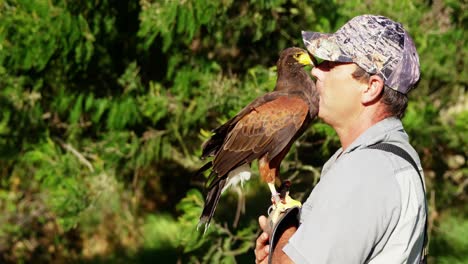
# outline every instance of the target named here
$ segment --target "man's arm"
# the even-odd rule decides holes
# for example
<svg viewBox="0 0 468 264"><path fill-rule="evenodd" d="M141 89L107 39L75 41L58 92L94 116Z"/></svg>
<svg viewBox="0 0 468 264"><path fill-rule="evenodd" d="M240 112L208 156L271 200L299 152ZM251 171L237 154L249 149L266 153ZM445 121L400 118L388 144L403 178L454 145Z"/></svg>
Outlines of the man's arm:
<svg viewBox="0 0 468 264"><path fill-rule="evenodd" d="M264 232L257 238L255 251L256 259L256 264L267 264L268 262L269 244L268 246L269 238L269 234L265 231L267 227L267 218L264 216L259 216L259 223L260 227ZM291 226L284 231L277 243L276 248L273 253L272 264L281 263L293 263L291 259L286 255L282 249L287 244L289 240L296 231L297 229L295 226Z"/></svg>

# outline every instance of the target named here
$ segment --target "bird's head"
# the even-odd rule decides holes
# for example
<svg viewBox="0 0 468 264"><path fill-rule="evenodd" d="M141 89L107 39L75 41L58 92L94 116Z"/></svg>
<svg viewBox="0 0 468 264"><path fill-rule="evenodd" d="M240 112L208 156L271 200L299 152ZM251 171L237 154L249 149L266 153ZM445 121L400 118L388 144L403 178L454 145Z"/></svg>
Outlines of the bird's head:
<svg viewBox="0 0 468 264"><path fill-rule="evenodd" d="M299 69L305 66L309 65L313 65L313 63L307 51L303 49L295 47L291 47L284 50L280 53L280 57L277 64L278 69L283 69L283 68L292 70Z"/></svg>

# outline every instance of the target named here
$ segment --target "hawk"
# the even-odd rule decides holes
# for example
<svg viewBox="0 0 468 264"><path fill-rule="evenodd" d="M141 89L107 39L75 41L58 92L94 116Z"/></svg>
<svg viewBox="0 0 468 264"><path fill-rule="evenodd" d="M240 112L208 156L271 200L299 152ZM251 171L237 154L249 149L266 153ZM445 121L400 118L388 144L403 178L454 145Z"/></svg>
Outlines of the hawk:
<svg viewBox="0 0 468 264"><path fill-rule="evenodd" d="M205 231L209 224L219 201L221 193L229 186L235 183L250 179L250 165L254 160L258 160L260 178L267 183L272 194L272 202L292 205L300 205L300 202L292 200L289 196L280 196L275 187L275 180L279 178L280 165L295 140L303 134L317 114L319 97L315 84L304 69L305 65L312 65L312 61L307 51L296 47L291 47L282 51L277 62L277 79L274 91L267 93L253 101L231 119L214 130L213 136L202 145L202 158L213 157L213 159L202 167L198 173L211 169L207 184L207 194L203 209L198 226L205 224Z"/></svg>

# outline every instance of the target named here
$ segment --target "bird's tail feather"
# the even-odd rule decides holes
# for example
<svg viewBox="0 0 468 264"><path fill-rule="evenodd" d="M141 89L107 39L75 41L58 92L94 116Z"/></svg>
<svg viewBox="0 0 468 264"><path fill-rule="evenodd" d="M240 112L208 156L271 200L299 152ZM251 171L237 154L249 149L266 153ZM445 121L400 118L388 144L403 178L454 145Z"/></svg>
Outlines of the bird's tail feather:
<svg viewBox="0 0 468 264"><path fill-rule="evenodd" d="M196 177L198 177L202 175L203 173L204 172L211 168L213 166L213 162L211 161L210 161L205 164L199 169L197 171L194 175Z"/></svg>
<svg viewBox="0 0 468 264"><path fill-rule="evenodd" d="M223 189L226 182L226 178L219 180L216 184L211 187L206 196L205 204L198 224L197 229L201 226L204 225L204 231L205 233L207 229L213 216L217 206Z"/></svg>

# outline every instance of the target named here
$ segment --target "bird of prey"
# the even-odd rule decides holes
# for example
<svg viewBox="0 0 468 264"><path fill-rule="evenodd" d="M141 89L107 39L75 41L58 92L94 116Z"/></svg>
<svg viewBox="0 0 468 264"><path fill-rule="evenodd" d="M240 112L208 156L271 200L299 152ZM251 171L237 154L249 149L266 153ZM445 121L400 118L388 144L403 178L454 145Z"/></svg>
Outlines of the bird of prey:
<svg viewBox="0 0 468 264"><path fill-rule="evenodd" d="M275 188L275 180L279 177L280 165L293 143L308 127L318 112L318 93L314 83L303 67L313 64L307 51L296 47L291 47L282 51L277 62L277 79L274 91L267 93L253 101L231 119L213 131L214 135L202 145L202 158L213 156L213 160L204 165L197 173L202 172L212 168L207 184L207 193L205 202L198 226L205 224L205 231L208 226L216 208L222 192L231 184L250 179L250 165L254 160L258 160L259 172L262 180L267 183L272 194L272 202L294 205L301 204L288 197L280 197Z"/></svg>

